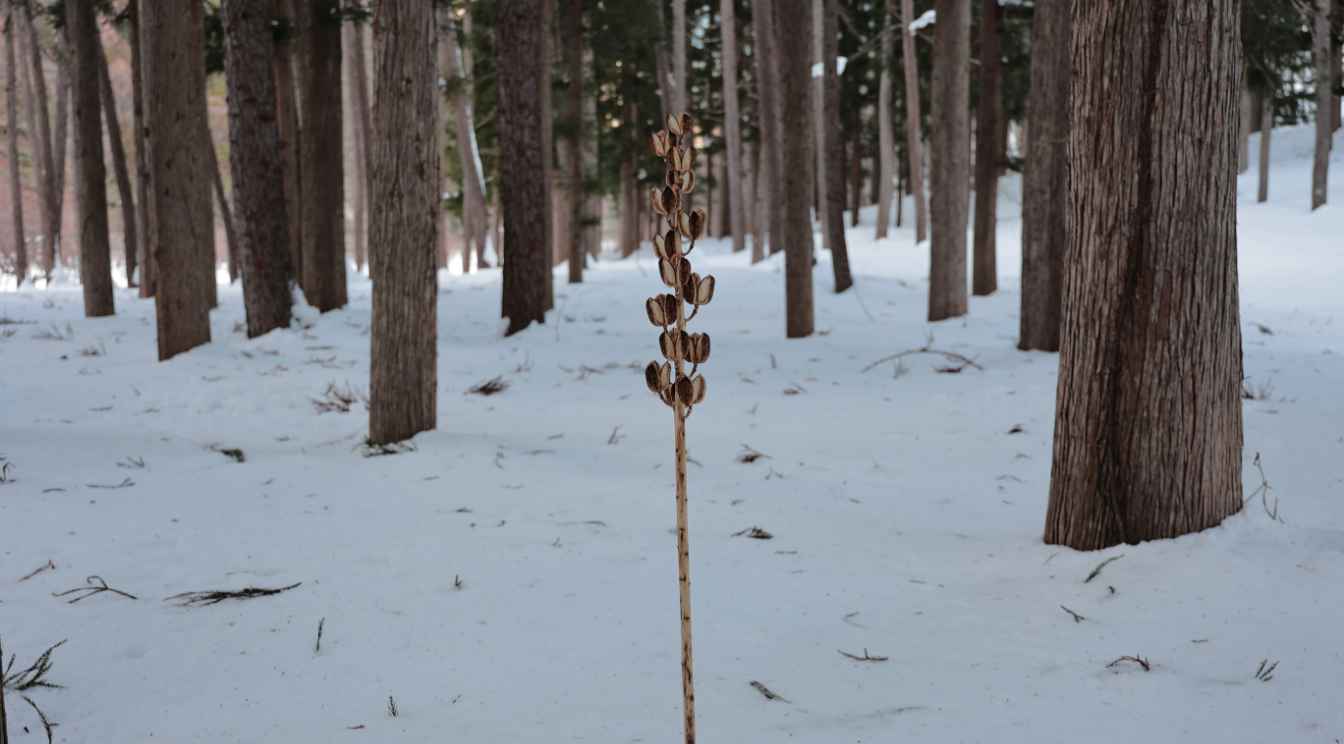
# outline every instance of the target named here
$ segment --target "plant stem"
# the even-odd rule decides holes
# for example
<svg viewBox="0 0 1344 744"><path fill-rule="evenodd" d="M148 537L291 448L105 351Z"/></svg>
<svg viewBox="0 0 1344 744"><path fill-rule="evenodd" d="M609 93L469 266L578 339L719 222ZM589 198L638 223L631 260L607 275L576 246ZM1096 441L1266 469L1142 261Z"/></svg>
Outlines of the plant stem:
<svg viewBox="0 0 1344 744"><path fill-rule="evenodd" d="M692 664L692 641L689 560L687 477L686 471L687 461L685 430L685 408L679 397L673 404L676 463L676 491L679 589L681 628L682 672L685 744L695 744L694 698ZM682 282L678 281L675 290L680 353L675 356L676 379L680 380L684 374L682 357L685 351L686 323Z"/></svg>

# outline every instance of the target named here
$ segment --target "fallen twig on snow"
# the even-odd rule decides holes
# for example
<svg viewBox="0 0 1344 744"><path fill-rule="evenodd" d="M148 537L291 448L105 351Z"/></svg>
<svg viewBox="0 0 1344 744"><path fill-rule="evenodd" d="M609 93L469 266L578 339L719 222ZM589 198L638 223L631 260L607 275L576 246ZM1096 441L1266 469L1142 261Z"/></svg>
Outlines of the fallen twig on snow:
<svg viewBox="0 0 1344 744"><path fill-rule="evenodd" d="M11 654L9 663L0 668L0 688L5 688L20 692L37 688L60 689L62 685L48 681L47 676L52 667L51 657L54 651L66 643L68 638L49 647L27 667L16 673L12 671L17 655ZM3 649L0 649L0 664L3 664Z"/></svg>
<svg viewBox="0 0 1344 744"><path fill-rule="evenodd" d="M1260 454L1258 451L1253 460L1253 464L1262 480L1261 484L1244 500L1245 504L1259 496L1266 515L1275 521L1282 523L1283 520L1279 517L1278 510L1279 502L1277 497L1275 497L1272 508L1269 502L1269 497L1272 491L1272 487L1268 482L1263 470Z"/></svg>
<svg viewBox="0 0 1344 744"><path fill-rule="evenodd" d="M112 490L124 489L135 485L135 481L128 476L117 484L108 484L86 483L86 487L95 489Z"/></svg>
<svg viewBox="0 0 1344 744"><path fill-rule="evenodd" d="M883 656L870 656L868 650L864 647L862 657L842 650L838 650L839 654L851 660L863 662L883 662L888 661L889 657Z"/></svg>
<svg viewBox="0 0 1344 744"><path fill-rule="evenodd" d="M21 583L30 579L46 571L53 570L57 567L52 560L49 560L45 563L19 579L17 583Z"/></svg>
<svg viewBox="0 0 1344 744"><path fill-rule="evenodd" d="M246 600L275 595L302 586L302 581L287 586L275 588L248 587L238 590L220 590L185 592L166 597L164 601L176 602L180 607L199 607L217 604L227 600Z"/></svg>
<svg viewBox="0 0 1344 744"><path fill-rule="evenodd" d="M750 445L743 443L742 450L737 456L736 461L745 464L750 464L755 462L760 459L771 459L769 456L751 447Z"/></svg>
<svg viewBox="0 0 1344 744"><path fill-rule="evenodd" d="M58 593L53 593L52 597L62 597L79 594L74 598L67 601L70 605L92 596L106 592L110 592L132 600L138 600L137 596L109 586L102 577L95 575L86 577L86 586L78 587Z"/></svg>
<svg viewBox="0 0 1344 744"><path fill-rule="evenodd" d="M1080 623L1087 619L1086 617L1061 604L1060 608L1071 616L1075 623Z"/></svg>
<svg viewBox="0 0 1344 744"><path fill-rule="evenodd" d="M732 537L746 537L759 540L768 540L773 539L773 534L755 525L732 534Z"/></svg>
<svg viewBox="0 0 1344 744"><path fill-rule="evenodd" d="M319 623L317 629L314 653L316 655L320 653L320 652L325 620L325 616L319 620Z"/></svg>
<svg viewBox="0 0 1344 744"><path fill-rule="evenodd" d="M787 703L791 702L770 689L762 683L753 679L749 684L752 688L756 690L769 701L781 701Z"/></svg>
<svg viewBox="0 0 1344 744"><path fill-rule="evenodd" d="M1146 672L1151 671L1151 665L1149 661L1143 657L1135 655L1136 656L1121 656L1107 665L1107 668L1113 668L1124 662L1128 662L1136 664L1142 668Z"/></svg>
<svg viewBox="0 0 1344 744"><path fill-rule="evenodd" d="M500 376L497 376L468 388L466 392L470 394L476 394L484 396L491 396L502 392L508 389L509 383Z"/></svg>
<svg viewBox="0 0 1344 744"><path fill-rule="evenodd" d="M885 363L899 360L911 355L928 354L942 356L945 360L956 363L957 367L939 367L937 371L947 373L959 373L967 367L971 367L983 371L983 367L970 358L958 353L934 348L926 344L925 346L896 353L877 360L864 367L860 373L866 373Z"/></svg>
<svg viewBox="0 0 1344 744"><path fill-rule="evenodd" d="M1094 568L1085 579L1083 583L1088 583L1099 576L1104 568L1111 563L1116 561L1124 557L1124 553L1119 555L1114 556L1103 561Z"/></svg>
<svg viewBox="0 0 1344 744"><path fill-rule="evenodd" d="M1274 671L1278 665L1278 661L1270 662L1267 658L1261 661L1254 677L1261 682L1267 682L1272 680Z"/></svg>

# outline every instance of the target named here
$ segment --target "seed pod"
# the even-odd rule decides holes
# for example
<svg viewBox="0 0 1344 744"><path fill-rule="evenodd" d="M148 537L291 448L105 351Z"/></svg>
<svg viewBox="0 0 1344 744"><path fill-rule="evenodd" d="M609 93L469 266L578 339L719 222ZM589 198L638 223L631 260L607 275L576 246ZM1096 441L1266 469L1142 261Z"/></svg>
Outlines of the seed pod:
<svg viewBox="0 0 1344 744"><path fill-rule="evenodd" d="M679 136L683 134L685 130L681 127L682 121L679 117L669 114L668 114L666 118L667 129L671 134Z"/></svg>
<svg viewBox="0 0 1344 744"><path fill-rule="evenodd" d="M715 286L715 279L712 275L708 275L699 280L693 293L687 295L694 297L693 304L698 306L709 304L713 297Z"/></svg>
<svg viewBox="0 0 1344 744"><path fill-rule="evenodd" d="M694 171L681 171L677 177L679 189L682 194L690 193L695 190L696 178Z"/></svg>
<svg viewBox="0 0 1344 744"><path fill-rule="evenodd" d="M661 158L666 156L669 146L669 138L667 130L660 130L652 135L652 140L653 150L656 156Z"/></svg>
<svg viewBox="0 0 1344 744"><path fill-rule="evenodd" d="M684 348L680 331L673 329L662 332L659 338L660 350L665 358L672 361L676 361L683 358Z"/></svg>
<svg viewBox="0 0 1344 744"><path fill-rule="evenodd" d="M695 388L694 384L689 377L681 377L677 382L675 386L677 399L682 405L689 406L694 404Z"/></svg>
<svg viewBox="0 0 1344 744"><path fill-rule="evenodd" d="M692 400L692 404L698 404L703 401L706 395L707 384L703 375L697 375L692 381L693 396Z"/></svg>
<svg viewBox="0 0 1344 744"><path fill-rule="evenodd" d="M671 261L675 262L681 258L681 242L679 234L673 230L668 230L663 237L664 253L661 257L667 258Z"/></svg>
<svg viewBox="0 0 1344 744"><path fill-rule="evenodd" d="M688 217L689 237L693 240L698 239L703 234L707 220L707 216L704 208L695 208Z"/></svg>
<svg viewBox="0 0 1344 744"><path fill-rule="evenodd" d="M684 274L679 274L678 277L681 283L682 295L684 299L692 304L696 304L697 289L700 281L699 275L692 272Z"/></svg>
<svg viewBox="0 0 1344 744"><path fill-rule="evenodd" d="M655 393L659 393L665 388L661 383L661 366L655 361L650 363L645 367L646 384L651 392Z"/></svg>
<svg viewBox="0 0 1344 744"><path fill-rule="evenodd" d="M661 215L666 215L667 211L664 206L663 199L658 189L655 188L650 191L650 203L655 212Z"/></svg>
<svg viewBox="0 0 1344 744"><path fill-rule="evenodd" d="M666 257L664 250L664 240L661 233L658 233L653 236L652 240L653 246L655 250L655 254L660 258Z"/></svg>
<svg viewBox="0 0 1344 744"><path fill-rule="evenodd" d="M679 203L679 199L676 191L669 187L664 187L661 193L661 201L662 209L660 214L667 215L677 210Z"/></svg>
<svg viewBox="0 0 1344 744"><path fill-rule="evenodd" d="M664 258L659 260L659 270L662 281L668 286L674 288L678 286L678 273L673 266L671 262Z"/></svg>
<svg viewBox="0 0 1344 744"><path fill-rule="evenodd" d="M669 384L661 390L660 397L665 404L669 406L674 406L675 386Z"/></svg>
<svg viewBox="0 0 1344 744"><path fill-rule="evenodd" d="M683 212L678 212L675 216L677 227L680 233L688 239L692 237L691 232L691 228L689 216Z"/></svg>
<svg viewBox="0 0 1344 744"><path fill-rule="evenodd" d="M664 305L660 297L652 297L646 300L646 312L652 325L659 327L665 327L668 323L668 318L664 311Z"/></svg>
<svg viewBox="0 0 1344 744"><path fill-rule="evenodd" d="M665 171L664 185L668 187L679 189L680 183L679 172L669 169Z"/></svg>
<svg viewBox="0 0 1344 744"><path fill-rule="evenodd" d="M690 133L693 128L693 121L690 115L686 112L682 112L679 117L679 122L678 122L683 133Z"/></svg>
<svg viewBox="0 0 1344 744"><path fill-rule="evenodd" d="M684 287L690 276L694 275L691 263L689 259L683 258L676 263L677 274L677 278L680 283ZM687 297L684 291L682 297Z"/></svg>
<svg viewBox="0 0 1344 744"><path fill-rule="evenodd" d="M663 294L657 297L662 306L663 315L667 320L669 324L675 323L678 315L678 303L674 294Z"/></svg>
<svg viewBox="0 0 1344 744"><path fill-rule="evenodd" d="M694 364L701 364L708 361L710 353L710 339L708 334L700 333L695 334L690 334L686 345L687 349L687 360Z"/></svg>
<svg viewBox="0 0 1344 744"><path fill-rule="evenodd" d="M671 387L673 376L673 365L669 362L664 362L659 369L659 390L665 390Z"/></svg>

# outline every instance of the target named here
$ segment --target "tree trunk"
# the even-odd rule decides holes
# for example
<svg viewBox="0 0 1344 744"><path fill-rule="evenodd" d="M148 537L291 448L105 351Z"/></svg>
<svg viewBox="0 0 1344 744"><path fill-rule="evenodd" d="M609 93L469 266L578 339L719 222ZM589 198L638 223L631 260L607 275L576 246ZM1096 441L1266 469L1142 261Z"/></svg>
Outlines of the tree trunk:
<svg viewBox="0 0 1344 744"><path fill-rule="evenodd" d="M783 144L784 128L782 114L783 102L780 97L780 82L778 44L775 32L775 10L770 0L753 0L754 48L762 137L761 179L765 186L757 196L764 207L763 221L767 227L770 255L784 248L783 224L785 216L783 209L785 173L784 165L785 153ZM804 149L790 154L795 157L807 151ZM804 60L810 59L810 55L805 55Z"/></svg>
<svg viewBox="0 0 1344 744"><path fill-rule="evenodd" d="M583 207L584 203L583 154L580 147L583 128L584 71L583 66L583 14L584 0L567 0L565 9L560 15L560 36L563 41L563 60L567 78L566 96L561 116L566 125L560 143L566 155L561 161L565 170L564 178L565 188L563 207L567 213L566 231L560 235L562 242L562 255L568 259L568 279L570 283L582 283L585 252L583 244Z"/></svg>
<svg viewBox="0 0 1344 744"><path fill-rule="evenodd" d="M346 67L346 78L352 135L352 193L353 233L351 242L357 272L363 272L367 264L368 250L368 211L371 166L370 143L371 131L368 69L366 54L366 23L350 22L345 24L345 38L349 63ZM362 4L354 0L346 0L349 7L362 8Z"/></svg>
<svg viewBox="0 0 1344 744"><path fill-rule="evenodd" d="M967 0L937 0L933 59L930 162L932 227L929 302L928 320L935 321L960 316L967 312L967 221L969 209L970 142L969 111L970 10Z"/></svg>
<svg viewBox="0 0 1344 744"><path fill-rule="evenodd" d="M285 165L280 144L273 65L276 53L270 13L250 0L225 0L222 11L226 50L229 120L230 156L244 305L249 339L290 324L292 298L289 288L288 206L285 197Z"/></svg>
<svg viewBox="0 0 1344 744"><path fill-rule="evenodd" d="M553 206L554 202L552 171L554 164L553 144L554 140L553 118L552 81L551 71L557 63L553 58L551 31L553 25L555 0L542 0L541 11L542 33L539 51L544 64L541 71L540 96L542 129L540 136L543 166L538 174L546 193L545 198L540 204L545 227L545 255L546 279L542 286L545 310L550 311L554 306L553 258L554 232Z"/></svg>
<svg viewBox="0 0 1344 744"><path fill-rule="evenodd" d="M826 115L824 109L825 96L823 75L817 73L812 79L812 128L809 144L814 165L814 177L812 187L812 201L822 240L822 249L828 252L831 248L830 213L827 194L828 153L825 140ZM822 69L824 53L825 0L814 0L812 6L812 41L811 58L814 70Z"/></svg>
<svg viewBox="0 0 1344 744"><path fill-rule="evenodd" d="M543 140L549 137L549 126L544 126L541 87L548 84L545 55L539 54L546 34L542 6L545 0L513 0L497 5L496 37L498 101L497 118L500 147L500 189L505 245L502 298L502 316L508 318L508 336L545 319L547 291L550 281L548 224L549 203L546 182L549 165L544 158Z"/></svg>
<svg viewBox="0 0 1344 744"><path fill-rule="evenodd" d="M57 82L55 119L53 129L53 154L55 170L53 176L54 206L57 228L52 244L55 261L58 265L62 262L64 229L64 210L66 191L67 158L72 142L69 124L71 117L71 83L69 54L65 47L63 30L58 30L53 48L53 55L57 62Z"/></svg>
<svg viewBox="0 0 1344 744"><path fill-rule="evenodd" d="M203 147L192 147L206 127L205 75L200 15L158 2L144 2L139 8L145 112L145 136L150 177L148 240L159 280L155 295L159 360L163 360L210 341L209 302L200 267L200 258L213 244L212 236L202 231L200 222L193 217L194 205L209 203L211 185L200 176L208 168Z"/></svg>
<svg viewBox="0 0 1344 744"><path fill-rule="evenodd" d="M290 278L303 287L302 247L302 210L301 205L302 179L301 135L296 96L296 83L293 60L295 55L294 46L291 40L297 32L292 7L292 0L275 0L272 13L282 29L277 35L272 63L275 86L280 155L284 164L284 191L288 224L287 232Z"/></svg>
<svg viewBox="0 0 1344 744"><path fill-rule="evenodd" d="M813 287L812 283L813 241L810 215L813 174L809 154L809 125L812 121L813 85L810 73L813 41L812 24L812 0L775 0L777 25L772 42L777 45L771 61L777 64L782 120L793 124L782 128L781 151L791 158L795 166L782 171L783 193L780 241L785 254L786 336L792 338L811 336L814 327Z"/></svg>
<svg viewBox="0 0 1344 744"><path fill-rule="evenodd" d="M1250 165L1250 155L1249 140L1252 129L1253 118L1252 113L1254 101L1249 86L1245 82L1245 75L1243 75L1243 82L1239 100L1240 124L1238 132L1239 139L1238 144L1238 163L1237 170L1238 174L1243 174L1249 171Z"/></svg>
<svg viewBox="0 0 1344 744"><path fill-rule="evenodd" d="M22 2L24 31L29 64L25 66L29 105L28 110L30 130L36 134L36 155L33 159L38 171L41 215L44 231L42 250L42 263L46 278L50 280L58 259L58 243L61 230L61 217L56 198L56 169L54 157L55 144L52 135L46 79L41 58L41 48L30 6Z"/></svg>
<svg viewBox="0 0 1344 744"><path fill-rule="evenodd" d="M238 280L241 260L232 209L225 190L222 170L211 131L207 125L205 138L207 161L211 167L214 197L219 209L221 219L225 231L227 271L231 284ZM215 263L212 259L210 269L213 278Z"/></svg>
<svg viewBox="0 0 1344 744"><path fill-rule="evenodd" d="M489 228L488 217L486 209L484 176L475 133L474 115L471 104L471 84L465 68L465 64L455 31L444 32L441 53L447 63L450 98L456 142L463 183L463 221L467 246L463 249L469 252L473 246L476 252L478 267L484 265L484 246Z"/></svg>
<svg viewBox="0 0 1344 744"><path fill-rule="evenodd" d="M86 318L114 315L114 303L109 238L105 167L101 118L99 60L101 52L95 9L91 3L76 2L65 4L65 30L71 42L71 76L73 80L77 177L76 182L79 225L80 274Z"/></svg>
<svg viewBox="0 0 1344 744"><path fill-rule="evenodd" d="M302 87L301 188L303 288L308 302L322 313L343 307L347 300L344 228L343 135L341 81L341 24L339 18L339 0L301 0L298 5L302 9L299 32L307 37L302 45L307 58L301 66Z"/></svg>
<svg viewBox="0 0 1344 744"><path fill-rule="evenodd" d="M596 186L600 177L599 166L597 96L592 94L584 96L583 107L584 124L580 134L580 148L582 157L584 205L582 215L583 219L582 248L586 255L596 259L602 252L602 227L603 197ZM592 91L596 89L594 53L589 38L585 34L583 48L583 63Z"/></svg>
<svg viewBox="0 0 1344 744"><path fill-rule="evenodd" d="M825 162L826 170L817 180L825 183L825 202L823 207L827 216L824 226L828 232L836 294L842 292L853 285L848 259L844 220L846 171L843 132L840 117L840 84L837 73L838 41L838 8L836 0L824 0L822 49L823 75L823 98L819 106L823 114L822 140L817 145L826 152Z"/></svg>
<svg viewBox="0 0 1344 744"><path fill-rule="evenodd" d="M1330 35L1330 0L1315 0L1315 10L1312 20L1312 43L1315 83L1315 143L1313 165L1311 207L1312 211L1328 203L1328 169L1333 130L1330 107L1334 100L1331 86Z"/></svg>
<svg viewBox="0 0 1344 744"><path fill-rule="evenodd" d="M725 119L724 133L727 153L727 181L724 185L727 195L729 228L732 236L732 250L736 252L744 250L746 241L746 203L744 199L741 124L738 87L739 83L737 68L738 56L736 35L735 0L720 0L720 20L722 40L721 52Z"/></svg>
<svg viewBox="0 0 1344 744"><path fill-rule="evenodd" d="M1069 192L1070 78L1072 63L1072 20L1070 6L1058 2L1037 6L1033 17L1031 43L1036 52L1031 58L1030 87L1026 111L1024 172L1022 182L1022 258L1018 349L1027 350L1058 351L1060 347L1060 323L1064 257L1068 243L1068 210L1063 201Z"/></svg>
<svg viewBox="0 0 1344 744"><path fill-rule="evenodd" d="M763 167L762 144L758 141L745 143L747 151L746 163L748 168L748 173L744 175L744 198L746 202L749 221L749 231L751 235L751 263L756 263L764 258L764 237L766 233L764 218L766 210L762 197L761 168Z"/></svg>
<svg viewBox="0 0 1344 744"><path fill-rule="evenodd" d="M139 0L128 0L128 7L133 99L133 139L135 146L136 177L135 182L136 221L138 230L139 297L144 298L152 297L155 292L157 273L148 239L150 229L148 197L151 189L145 135L145 106L143 98L143 83L139 15Z"/></svg>
<svg viewBox="0 0 1344 744"><path fill-rule="evenodd" d="M123 246L127 284L131 288L136 285L136 275L139 247L136 200L128 166L116 104L116 100L112 86L105 51L99 41L97 61L102 112L112 157L113 167L119 194L123 226Z"/></svg>
<svg viewBox="0 0 1344 744"><path fill-rule="evenodd" d="M1272 97L1266 95L1261 109L1259 155L1259 172L1257 196L1257 202L1262 203L1267 201L1269 194L1269 174L1271 150L1271 140L1274 123L1274 107Z"/></svg>
<svg viewBox="0 0 1344 744"><path fill-rule="evenodd" d="M672 0L673 16L671 34L673 65L673 72L675 76L672 104L673 111L668 113L679 114L685 112L688 104L687 41L686 0Z"/></svg>
<svg viewBox="0 0 1344 744"><path fill-rule="evenodd" d="M892 118L892 84L891 61L894 44L891 24L899 20L900 16L894 16L884 1L879 15L881 28L880 75L878 102L879 150L875 165L875 177L879 185L877 220L875 238L881 240L887 237L890 224L897 156Z"/></svg>
<svg viewBox="0 0 1344 744"><path fill-rule="evenodd" d="M9 169L8 182L14 232L15 268L16 286L21 286L28 275L28 262L23 207L23 195L18 143L19 126L17 104L18 99L16 38L15 33L17 17L15 6L11 3L7 6L4 27L4 37L6 60L6 123Z"/></svg>
<svg viewBox="0 0 1344 744"><path fill-rule="evenodd" d="M1177 536L1214 526L1242 507L1242 369L1237 282L1236 216L1238 96L1242 71L1238 0L1117 0L1108 4L1075 4L1073 51L1073 124L1069 143L1072 183L1069 192L1072 236L1066 260L1063 346L1060 359L1053 460L1044 542L1086 550Z"/></svg>
<svg viewBox="0 0 1344 744"><path fill-rule="evenodd" d="M371 243L382 247L383 255L374 266L369 438L374 445L400 441L436 427L437 371L437 334L436 223L439 210L439 150L436 132L421 125L436 120L438 105L434 10L430 3L394 2L380 5L376 22L375 79L379 93L375 100Z"/></svg>
<svg viewBox="0 0 1344 744"><path fill-rule="evenodd" d="M923 241L928 237L928 212L924 189L923 160L921 136L921 114L918 70L915 49L915 33L909 28L914 19L912 0L900 0L902 9L901 19L906 115L906 135L910 186L914 204L916 244ZM896 0L889 0L893 7Z"/></svg>
<svg viewBox="0 0 1344 744"><path fill-rule="evenodd" d="M855 110L849 132L850 140L850 156L849 160L850 174L850 182L847 194L850 201L851 219L850 227L857 227L860 223L860 212L862 204L863 179L862 152L862 114Z"/></svg>
<svg viewBox="0 0 1344 744"><path fill-rule="evenodd" d="M980 56L979 73L981 84L978 104L975 155L975 198L972 281L972 293L979 296L993 294L997 289L996 237L998 181L1003 155L1004 111L1002 89L1002 24L1003 10L997 0L983 0L980 33Z"/></svg>

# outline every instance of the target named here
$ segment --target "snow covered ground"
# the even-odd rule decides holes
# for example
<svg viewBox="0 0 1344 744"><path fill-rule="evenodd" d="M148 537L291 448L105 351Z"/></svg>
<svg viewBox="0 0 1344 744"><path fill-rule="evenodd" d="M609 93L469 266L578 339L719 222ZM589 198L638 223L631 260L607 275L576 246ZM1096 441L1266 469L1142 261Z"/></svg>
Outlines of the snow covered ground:
<svg viewBox="0 0 1344 744"><path fill-rule="evenodd" d="M498 272L443 278L440 299L440 427L397 456L363 457L364 411L317 413L327 385L367 389L370 285L356 281L348 309L319 317L305 309L294 330L246 341L238 288L222 289L211 344L161 365L155 361L153 305L119 290L116 318L84 320L77 287L0 295L0 451L10 468L0 490L0 637L21 666L62 638L49 678L65 688L31 691L64 742L670 742L681 735L670 413L646 392L639 367L657 354L641 302L659 287L650 256L599 263L579 288L557 283L557 308L546 325L501 339ZM1254 174L1241 178L1240 226L1246 378L1259 398L1245 403L1246 494L1262 483L1252 461L1258 452L1281 522L1270 518L1259 496L1222 527L1186 538L1085 554L1042 545L1057 357L1017 351L1018 181L1006 182L1000 214L1000 293L973 301L966 319L925 324L927 253L906 228L875 244L870 223L848 233L859 291L833 296L828 262L817 266L817 336L784 340L781 260L756 266L712 243L696 267L718 275L718 294L694 325L714 335L708 398L689 421L693 582L699 724L704 742L1336 742L1344 738L1344 405L1344 154L1334 158L1331 207L1308 214L1309 131L1277 132L1273 202L1254 205ZM185 591L296 584L280 595L185 609L163 598ZM924 345L927 339L980 365L949 375L944 358L918 355L862 371L881 356ZM10 693L10 731L16 744L44 741L35 713ZM72 604L51 594L81 586L91 574L139 599L102 593ZM508 389L487 398L466 389L499 375ZM1254 678L1262 660L1279 663L1268 683ZM767 701L750 683L756 680L787 700ZM744 444L769 457L739 463ZM733 536L755 525L774 539Z"/></svg>

